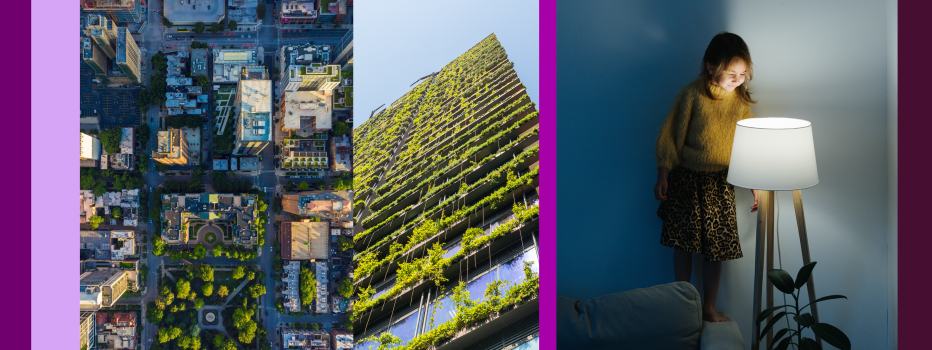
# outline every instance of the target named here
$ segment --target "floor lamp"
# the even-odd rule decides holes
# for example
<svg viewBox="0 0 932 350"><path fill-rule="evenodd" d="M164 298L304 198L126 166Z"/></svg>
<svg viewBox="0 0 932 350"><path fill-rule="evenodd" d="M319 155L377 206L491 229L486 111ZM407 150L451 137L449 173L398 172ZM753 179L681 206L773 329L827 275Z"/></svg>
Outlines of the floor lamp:
<svg viewBox="0 0 932 350"><path fill-rule="evenodd" d="M760 190L757 229L757 244L756 248L754 302L752 334L752 350L758 350L760 346L760 325L756 321L761 312L761 288L764 271L764 247L766 246L766 256L767 272L773 268L774 222L774 197L777 191L792 191L793 195L804 265L811 263L800 190L816 185L818 181L811 123L804 120L785 118L753 118L739 121L736 128L727 181L736 186ZM773 307L773 284L767 279L767 308ZM813 278L811 275L807 285L809 301L816 300ZM818 315L816 304L811 304L811 314L818 323ZM773 329L767 335L767 343L768 349L773 340ZM821 348L822 342L817 335L816 340Z"/></svg>

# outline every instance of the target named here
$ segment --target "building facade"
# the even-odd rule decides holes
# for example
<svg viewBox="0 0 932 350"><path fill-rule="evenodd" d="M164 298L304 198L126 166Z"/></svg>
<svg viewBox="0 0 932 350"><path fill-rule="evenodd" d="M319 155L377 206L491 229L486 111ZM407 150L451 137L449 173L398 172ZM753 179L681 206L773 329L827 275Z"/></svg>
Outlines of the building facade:
<svg viewBox="0 0 932 350"><path fill-rule="evenodd" d="M92 311L81 311L80 314L80 342L79 340L80 349L89 350L96 349L96 312Z"/></svg>
<svg viewBox="0 0 932 350"><path fill-rule="evenodd" d="M317 23L341 23L347 12L347 4L346 0L319 0L318 14Z"/></svg>
<svg viewBox="0 0 932 350"><path fill-rule="evenodd" d="M89 37L110 60L114 59L116 56L117 26L110 20L106 16L97 14L88 14L85 18L85 25L83 32L88 39Z"/></svg>
<svg viewBox="0 0 932 350"><path fill-rule="evenodd" d="M308 25L313 23L317 18L318 13L315 7L315 1L312 0L308 1L301 0L303 1L282 1L280 11L280 21L282 25Z"/></svg>
<svg viewBox="0 0 932 350"><path fill-rule="evenodd" d="M99 160L101 155L102 147L101 143L97 137L90 135L86 134L82 132L80 135L80 160Z"/></svg>
<svg viewBox="0 0 932 350"><path fill-rule="evenodd" d="M112 307L128 288L129 280L129 272L119 269L113 269L111 268L85 272L80 276L81 284L80 307L81 311L96 311L102 308L107 308Z"/></svg>
<svg viewBox="0 0 932 350"><path fill-rule="evenodd" d="M187 140L184 136L181 129L169 128L167 131L158 131L157 148L152 151L151 159L167 165L188 165L191 158L189 150L189 144Z"/></svg>
<svg viewBox="0 0 932 350"><path fill-rule="evenodd" d="M146 2L143 0L81 0L81 11L86 14L103 16L107 18L111 21L126 25L127 24L139 22L145 19L145 12Z"/></svg>
<svg viewBox="0 0 932 350"><path fill-rule="evenodd" d="M538 113L500 43L491 35L354 130L354 181L356 205L360 207L354 231L354 287L360 297L353 307L354 337L360 349L379 344L375 339L388 332L407 345L435 345L435 349L470 349L537 348L538 326L539 260L537 245L539 228ZM436 338L432 330L466 323L473 326L457 330L451 338ZM478 305L455 303L453 295L467 296ZM401 268L412 265L420 268Z"/></svg>
<svg viewBox="0 0 932 350"><path fill-rule="evenodd" d="M121 26L117 31L117 39L115 63L129 80L134 84L139 84L141 80L140 69L141 68L140 51L135 41L132 37L127 28Z"/></svg>
<svg viewBox="0 0 932 350"><path fill-rule="evenodd" d="M94 44L91 38L81 38L82 52L82 60L91 67L98 76L106 74L109 61L107 57L98 45Z"/></svg>

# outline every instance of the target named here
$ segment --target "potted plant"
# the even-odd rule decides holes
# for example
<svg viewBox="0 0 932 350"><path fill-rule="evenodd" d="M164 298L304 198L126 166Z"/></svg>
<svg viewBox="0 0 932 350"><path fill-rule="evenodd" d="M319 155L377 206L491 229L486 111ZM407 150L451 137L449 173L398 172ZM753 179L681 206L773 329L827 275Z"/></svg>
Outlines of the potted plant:
<svg viewBox="0 0 932 350"><path fill-rule="evenodd" d="M764 340L764 336L782 317L792 315L797 325L796 329L786 328L777 331L773 339L774 343L781 341L772 349L785 350L792 344L801 349L819 349L819 344L813 339L802 336L802 331L807 328L811 329L814 334L833 346L843 350L851 350L850 341L842 331L835 327L826 323L818 323L810 313L803 313L808 306L831 299L847 298L841 295L832 295L819 298L800 308L799 303L799 296L802 288L809 279L816 262L813 262L802 267L799 271L795 281L786 271L779 269L772 270L767 273L768 278L780 291L793 297L796 305L786 305L773 307L765 310L757 317L758 326L772 313L782 308L791 308L793 311L781 311L774 316L760 332L759 339ZM788 336L780 340L784 335Z"/></svg>

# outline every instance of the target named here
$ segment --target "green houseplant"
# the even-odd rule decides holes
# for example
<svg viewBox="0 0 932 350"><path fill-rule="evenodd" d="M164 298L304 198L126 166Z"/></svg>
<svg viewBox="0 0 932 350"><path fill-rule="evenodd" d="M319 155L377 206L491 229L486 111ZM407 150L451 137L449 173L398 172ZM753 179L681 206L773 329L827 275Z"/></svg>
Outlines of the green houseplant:
<svg viewBox="0 0 932 350"><path fill-rule="evenodd" d="M851 350L851 342L842 331L835 327L826 323L817 323L811 313L803 313L808 306L827 300L843 298L848 299L841 295L832 295L819 298L800 308L799 303L799 297L802 288L809 279L816 262L813 262L802 267L799 271L795 280L785 271L781 269L770 270L767 274L768 278L781 292L792 295L796 305L787 305L777 306L764 310L757 318L758 326L770 315L781 309L785 310L776 314L760 332L758 339L765 340L764 335L785 316L792 316L797 325L796 329L786 328L777 331L771 344L771 349L786 350L792 343L799 349L819 349L818 343L813 339L802 336L802 331L807 328L811 329L813 333L831 345L843 350ZM787 308L792 308L790 312Z"/></svg>

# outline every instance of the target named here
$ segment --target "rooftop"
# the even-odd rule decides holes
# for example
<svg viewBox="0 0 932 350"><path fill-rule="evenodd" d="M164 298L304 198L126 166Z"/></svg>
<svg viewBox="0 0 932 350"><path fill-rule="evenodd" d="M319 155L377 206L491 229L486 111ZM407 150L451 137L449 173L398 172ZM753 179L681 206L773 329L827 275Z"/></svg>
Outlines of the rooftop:
<svg viewBox="0 0 932 350"><path fill-rule="evenodd" d="M237 130L237 139L244 141L270 141L271 137L271 81L267 80L254 80L248 79L239 81L238 93L237 100L239 104L239 118Z"/></svg>
<svg viewBox="0 0 932 350"><path fill-rule="evenodd" d="M282 258L286 260L308 260L329 259L329 223L325 221L321 222L299 221L301 222L285 222L281 224L282 240Z"/></svg>
<svg viewBox="0 0 932 350"><path fill-rule="evenodd" d="M299 277L300 271L300 261L286 261L284 265L284 272L282 275L282 279L284 283L283 289L284 299L284 307L291 312L296 312L300 311Z"/></svg>
<svg viewBox="0 0 932 350"><path fill-rule="evenodd" d="M308 128L318 130L326 130L331 129L332 108L331 103L331 99L324 94L316 91L297 91L285 93L284 98L283 130L294 130Z"/></svg>
<svg viewBox="0 0 932 350"><path fill-rule="evenodd" d="M192 25L197 22L212 23L219 22L223 17L225 9L225 0L196 0L192 1L165 1L163 4L164 16L175 25Z"/></svg>
<svg viewBox="0 0 932 350"><path fill-rule="evenodd" d="M328 262L324 261L322 262L315 262L317 285L315 301L315 312L320 313L329 313L328 294Z"/></svg>
<svg viewBox="0 0 932 350"><path fill-rule="evenodd" d="M315 216L328 219L342 219L352 211L351 207L352 195L351 191L308 191L306 192L284 194L282 200L283 210L290 213L306 216Z"/></svg>
<svg viewBox="0 0 932 350"><path fill-rule="evenodd" d="M290 18L300 19L309 18L317 18L317 11L314 9L315 1L282 1L281 14L284 23L287 23Z"/></svg>
<svg viewBox="0 0 932 350"><path fill-rule="evenodd" d="M329 344L330 334L325 330L310 330L304 329L300 330L287 328L281 329L284 348L298 348L312 350L329 350Z"/></svg>
<svg viewBox="0 0 932 350"><path fill-rule="evenodd" d="M203 193L205 194L164 194L162 200L162 206L166 223L162 224L162 236L167 244L182 244L187 242L187 235L188 223L192 221L205 221L224 222L231 225L234 242L240 244L255 244L258 239L257 234L251 227L255 213L255 195L214 194Z"/></svg>
<svg viewBox="0 0 932 350"><path fill-rule="evenodd" d="M253 24L258 23L257 12L257 8L238 8L234 10L228 10L227 13L230 19L235 21L241 24Z"/></svg>
<svg viewBox="0 0 932 350"><path fill-rule="evenodd" d="M133 141L134 133L132 127L125 127L121 129L121 138L119 146L121 154L128 154L133 155Z"/></svg>

